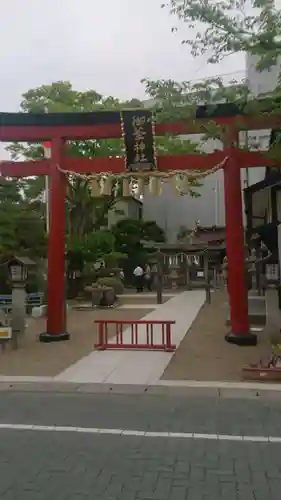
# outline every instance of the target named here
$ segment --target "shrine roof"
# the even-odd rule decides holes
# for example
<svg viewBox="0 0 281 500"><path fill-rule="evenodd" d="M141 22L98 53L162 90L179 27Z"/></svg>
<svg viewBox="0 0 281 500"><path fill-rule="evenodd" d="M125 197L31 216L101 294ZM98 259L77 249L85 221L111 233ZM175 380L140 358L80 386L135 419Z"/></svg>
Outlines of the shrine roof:
<svg viewBox="0 0 281 500"><path fill-rule="evenodd" d="M215 252L220 251L225 249L225 244L208 244L208 245L201 243L189 243L185 242L169 243L164 243L146 242L143 247L158 250L162 252L172 253L176 252L177 253L204 253L204 251Z"/></svg>
<svg viewBox="0 0 281 500"><path fill-rule="evenodd" d="M195 244L209 244L209 245L217 241L225 241L226 237L226 231L225 227L214 227L212 228L198 228L198 229L193 238L194 245Z"/></svg>

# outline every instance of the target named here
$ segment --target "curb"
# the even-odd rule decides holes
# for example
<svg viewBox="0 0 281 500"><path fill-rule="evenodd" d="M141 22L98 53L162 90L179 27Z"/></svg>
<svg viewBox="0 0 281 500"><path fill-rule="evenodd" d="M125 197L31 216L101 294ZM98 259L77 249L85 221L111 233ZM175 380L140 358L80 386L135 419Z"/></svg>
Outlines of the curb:
<svg viewBox="0 0 281 500"><path fill-rule="evenodd" d="M281 385L274 384L219 382L175 381L160 381L150 385L116 384L94 383L60 382L48 377L0 377L0 392L46 392L76 394L104 394L127 395L176 396L199 398L201 397L224 398L251 399L261 400L262 399L270 399L281 400Z"/></svg>

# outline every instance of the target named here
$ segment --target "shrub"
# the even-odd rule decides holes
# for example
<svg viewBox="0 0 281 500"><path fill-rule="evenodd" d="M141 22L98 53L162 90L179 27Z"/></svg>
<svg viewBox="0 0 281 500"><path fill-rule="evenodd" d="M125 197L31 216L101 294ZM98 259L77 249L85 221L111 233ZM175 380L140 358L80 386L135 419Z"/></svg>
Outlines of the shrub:
<svg viewBox="0 0 281 500"><path fill-rule="evenodd" d="M81 276L81 280L83 284L84 287L90 285L97 280L97 273L94 271L90 271L92 272L83 272Z"/></svg>
<svg viewBox="0 0 281 500"><path fill-rule="evenodd" d="M110 277L111 270L105 267L102 267L96 271L96 275L97 279L101 279L105 278Z"/></svg>
<svg viewBox="0 0 281 500"><path fill-rule="evenodd" d="M3 294L11 294L12 288L11 290L11 285L9 281L9 274L6 266L0 266L0 293Z"/></svg>
<svg viewBox="0 0 281 500"><path fill-rule="evenodd" d="M47 303L47 266L46 262L42 260L38 260L36 267L33 271L29 273L26 288L26 292L29 293L39 292L44 294L43 301L45 303Z"/></svg>
<svg viewBox="0 0 281 500"><path fill-rule="evenodd" d="M124 290L124 288L123 284L121 280L115 277L103 277L98 279L97 283L100 285L111 287L112 287L116 295L119 294L117 295L123 294Z"/></svg>

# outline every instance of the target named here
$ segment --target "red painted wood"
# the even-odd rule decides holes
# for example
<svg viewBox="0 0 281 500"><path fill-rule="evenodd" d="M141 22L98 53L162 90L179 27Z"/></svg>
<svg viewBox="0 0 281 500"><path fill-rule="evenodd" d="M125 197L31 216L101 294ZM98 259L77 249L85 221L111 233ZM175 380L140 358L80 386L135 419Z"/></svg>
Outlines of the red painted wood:
<svg viewBox="0 0 281 500"><path fill-rule="evenodd" d="M228 263L228 286L232 332L238 335L249 334L248 307L245 272L244 235L242 208L241 181L241 175L239 167L237 164L236 150L229 150L229 159L224 169L225 210L226 228L226 247Z"/></svg>
<svg viewBox="0 0 281 500"><path fill-rule="evenodd" d="M193 154L185 155L175 155L159 156L157 160L158 171L177 170L207 170L212 168L225 159L226 155L225 151L219 151L205 155L197 155ZM64 156L61 160L60 164L61 168L79 173L97 173L104 172L121 173L125 171L124 158L97 157L92 159ZM40 160L38 161L14 162L3 161L0 168L2 175L6 176L19 177L41 175L48 175L50 160ZM238 159L236 168L241 168L263 166L275 166L274 162L259 152L245 152L236 150L236 154Z"/></svg>
<svg viewBox="0 0 281 500"><path fill-rule="evenodd" d="M120 344L114 344L112 341L111 343L95 344L95 348L99 350L114 349L120 349L129 350L133 349L142 350L163 350L169 352L175 351L176 349L176 345L172 343L169 347L165 345L161 344L152 344L154 345L148 344L124 344L118 343Z"/></svg>
<svg viewBox="0 0 281 500"><path fill-rule="evenodd" d="M0 131L0 141L6 142L15 141L24 141L28 142L36 141L41 142L48 141L55 137L61 137L65 139L79 139L83 140L92 139L96 139L117 138L121 137L121 129L120 124L108 125L83 125L42 127L34 126L1 126ZM159 124L155 124L156 135L175 134L204 133L204 128L208 122L212 121L222 126L228 126L237 124L238 128L253 130L264 129L275 127L281 125L281 116L266 116L260 115L256 117L250 116L222 117L208 118L199 120L182 121Z"/></svg>
<svg viewBox="0 0 281 500"><path fill-rule="evenodd" d="M48 175L49 172L50 160L43 159L45 160L31 161L15 162L6 161L0 162L0 171L1 175L5 176L16 177L35 176L42 175Z"/></svg>
<svg viewBox="0 0 281 500"><path fill-rule="evenodd" d="M48 241L48 304L47 327L47 333L51 335L58 335L66 332L65 303L65 208L66 180L64 175L58 171L57 164L61 162L63 151L63 142L59 139L53 139L52 144L52 158L50 168L50 229Z"/></svg>
<svg viewBox="0 0 281 500"><path fill-rule="evenodd" d="M218 151L205 155L194 154L178 155L157 156L157 169L160 171L175 170L209 170L225 159L227 155L224 151ZM92 159L72 157L64 157L62 168L80 173L91 172L105 172L120 173L125 171L124 158L117 158L101 157ZM276 164L263 154L258 152L246 152L236 150L238 160L237 164L237 168L247 168L261 166L273 166Z"/></svg>
<svg viewBox="0 0 281 500"><path fill-rule="evenodd" d="M135 324L142 325L170 325L175 324L175 320L96 320L95 319L94 324L102 324L129 325Z"/></svg>

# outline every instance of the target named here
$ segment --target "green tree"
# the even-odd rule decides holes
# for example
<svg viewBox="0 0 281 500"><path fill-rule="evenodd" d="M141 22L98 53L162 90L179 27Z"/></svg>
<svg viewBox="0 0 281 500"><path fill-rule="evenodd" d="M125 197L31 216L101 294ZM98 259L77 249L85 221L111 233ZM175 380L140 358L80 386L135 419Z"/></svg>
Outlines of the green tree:
<svg viewBox="0 0 281 500"><path fill-rule="evenodd" d="M2 177L0 183L0 247L1 257L5 259L8 256L15 253L23 253L27 252L34 256L45 255L46 247L46 239L45 235L44 222L40 214L30 206L23 196L22 185L20 181L16 179L6 179Z"/></svg>
<svg viewBox="0 0 281 500"><path fill-rule="evenodd" d="M100 110L118 109L120 105L118 100L112 97L103 97L98 93L94 91L81 92L74 90L69 82L56 82L50 85L46 85L30 90L23 95L20 111L34 113L69 112L88 112ZM85 174L84 178L74 176L70 177L67 196L71 233L74 238L82 237L97 228L99 229L104 223L109 209L113 207L117 199L112 191L111 196L99 198L92 198L89 182ZM122 154L122 140L106 140L72 141L68 146L70 154L79 157L92 157L108 155L116 156ZM8 147L14 160L23 157L34 160L42 158L44 153L42 144L28 144L16 143ZM24 180L24 189L26 197L30 200L34 200L42 206L42 195L45 188L45 181L43 177Z"/></svg>
<svg viewBox="0 0 281 500"><path fill-rule="evenodd" d="M145 88L148 95L156 101L154 108L158 122L165 122L179 120L185 122L192 123L196 116L196 111L199 103L209 104L210 111L214 110L218 102L226 101L229 102L235 102L245 108L249 92L245 84L238 84L234 82L229 86L225 86L220 78L210 78L206 80L195 84L189 81L178 82L173 80L155 80L144 79ZM190 136L182 136L174 137L169 135L158 138L158 148L164 154L172 150L174 154L204 154L204 148L208 139L221 139L224 130L213 121L210 117L210 121L201 126L201 135L195 139ZM190 196L200 196L200 189L203 179L198 178L190 179L191 189Z"/></svg>
<svg viewBox="0 0 281 500"><path fill-rule="evenodd" d="M74 90L70 82L62 81L32 89L24 94L20 107L21 112L45 113L58 112L88 112L100 110L120 110L124 108L139 107L144 106L138 99L123 102L113 97L104 97L100 94L92 90L84 92ZM116 185L114 185L110 196L92 198L89 180L86 175L84 177L70 176L68 187L67 200L69 227L71 235L74 239L81 238L95 230L107 225L107 217L109 210L114 208L116 202L121 194L120 189L116 190ZM109 140L72 141L68 144L69 154L79 157L118 156L123 154L123 139ZM188 140L184 140L167 135L156 140L157 153L164 154L178 154L197 151L197 147ZM22 180L22 184L25 196L43 217L45 210L42 201L42 195L45 188L45 181L43 177ZM14 160L20 157L33 160L42 158L44 154L42 144L30 144L14 143L9 148ZM171 114L175 99L167 95L164 109L155 108L158 121L162 121L167 113ZM147 93L151 98L154 94L153 85L145 81ZM200 183L193 181L194 187L199 187ZM192 195L199 194L193 190ZM174 105L173 112L177 109Z"/></svg>
<svg viewBox="0 0 281 500"><path fill-rule="evenodd" d="M182 22L186 23L188 30L188 37L181 42L190 45L193 56L206 55L209 63L217 63L224 57L239 52L247 52L259 56L260 60L258 64L259 69L268 68L276 63L281 49L281 12L272 0L182 0L171 0L161 6L169 8L171 13L176 16ZM176 26L173 30L177 30Z"/></svg>
<svg viewBox="0 0 281 500"><path fill-rule="evenodd" d="M84 267L84 262L94 263L100 259L103 259L105 255L110 254L114 251L115 242L115 238L111 231L103 230L97 230L86 235L82 241L81 238L70 238L68 244L68 273L70 274L74 271L82 271Z"/></svg>
<svg viewBox="0 0 281 500"><path fill-rule="evenodd" d="M131 256L142 253L144 250L143 242L147 241L158 242L165 242L165 232L157 225L155 221L145 221L125 218L117 222L117 224L111 228L111 230L115 238L115 249L119 252L121 252Z"/></svg>
<svg viewBox="0 0 281 500"><path fill-rule="evenodd" d="M189 240L190 235L192 232L192 230L188 229L186 226L182 225L179 228L179 230L177 236L177 240L180 242L184 242Z"/></svg>
<svg viewBox="0 0 281 500"><path fill-rule="evenodd" d="M162 4L163 8L168 8L171 14L179 20L181 25L173 27L171 31L177 31L186 26L188 30L188 38L183 38L182 43L190 46L192 55L196 57L203 55L207 58L207 62L216 64L226 57L236 53L248 53L256 57L258 71L269 70L274 65L279 63L278 58L281 53L281 11L272 0L206 0L202 1L194 0L170 0ZM220 78L211 78L194 85L190 82L183 82L179 85L175 82L163 82L166 86L172 85L174 91L185 94L181 111L183 114L187 99L190 103L190 93L194 97L199 96L199 102L210 105L210 110L214 109L215 104L223 101L236 103L244 113L260 115L280 114L281 86L280 74L275 90L265 93L257 99L250 92L247 81L242 82L232 81L230 85L225 86ZM268 155L275 161L280 161L280 144L281 136L280 131L276 134ZM205 131L208 136L221 138L222 132L221 128L210 122ZM258 145L254 145L248 142L243 149L253 148L258 149ZM244 130L241 123L240 130ZM158 88L155 93L160 93ZM157 86L158 82L153 82Z"/></svg>
<svg viewBox="0 0 281 500"><path fill-rule="evenodd" d="M160 243L165 242L165 232L157 225L155 221L148 221L136 220L127 218L118 221L116 225L111 228L115 238L115 250L127 256L121 264L124 270L127 283L131 281L133 276L133 270L136 265L144 265L148 259L148 252L145 246L145 242L158 242Z"/></svg>
<svg viewBox="0 0 281 500"><path fill-rule="evenodd" d="M1 177L0 184L0 247L2 255L8 253L6 252L12 251L15 245L15 231L17 224L17 218L19 215L20 211L18 206L21 199L19 190L19 186L17 180L9 180Z"/></svg>
<svg viewBox="0 0 281 500"><path fill-rule="evenodd" d="M69 234L67 240L68 250L73 252L79 241L81 246L87 247L87 236L107 226L107 216L122 193L114 185L110 196L92 198L89 180L87 176L70 175L67 194L68 230ZM20 111L25 112L47 113L52 112L77 112L103 110L119 110L123 108L142 107L142 103L135 99L125 102L112 97L105 97L94 91L80 92L74 89L69 82L56 82L50 85L46 85L30 90L23 95ZM208 82L208 84L193 86L186 82L177 83L171 80L163 80L153 81L143 80L148 98L156 100L153 108L157 122L179 119L188 119L192 117L199 99L205 99L210 102L215 88L217 98L227 91L219 82ZM157 154L176 154L199 153L203 142L210 136L220 135L217 129L211 122L205 130L205 135L199 144L194 143L187 137L177 137L170 135L156 138L156 148ZM116 140L103 140L73 141L68 144L69 153L78 157L118 156L123 154L123 144L121 139ZM20 179L21 193L30 212L37 213L38 220L43 221L46 213L42 195L45 187L45 180L42 176L36 178ZM43 157L43 151L42 144L29 144L15 143L10 146L10 151L14 159L21 157L28 159L39 159ZM201 182L194 178L191 182L191 195L196 196L200 195ZM116 238L116 251L125 252L120 247L120 239ZM240 89L236 94L243 99L245 91ZM233 95L234 90L228 90L228 96ZM136 239L140 234L138 229ZM11 235L16 235L12 229Z"/></svg>

